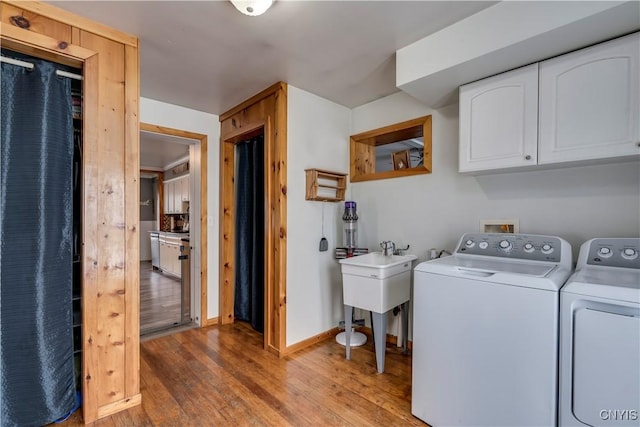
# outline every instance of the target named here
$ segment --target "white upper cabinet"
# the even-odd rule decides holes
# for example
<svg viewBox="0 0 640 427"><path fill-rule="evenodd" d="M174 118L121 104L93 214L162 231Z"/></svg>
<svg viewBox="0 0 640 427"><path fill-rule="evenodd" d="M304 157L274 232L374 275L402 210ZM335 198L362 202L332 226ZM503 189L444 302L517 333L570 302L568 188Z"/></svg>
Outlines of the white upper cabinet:
<svg viewBox="0 0 640 427"><path fill-rule="evenodd" d="M173 207L174 205L173 213L181 213L182 211L182 184L183 178L178 178L173 182L174 184L174 190L173 197L174 201Z"/></svg>
<svg viewBox="0 0 640 427"><path fill-rule="evenodd" d="M538 87L538 64L534 64L460 87L460 140L459 172L467 172L535 165L537 161Z"/></svg>
<svg viewBox="0 0 640 427"><path fill-rule="evenodd" d="M529 169L538 165L560 165L570 163L600 162L640 157L640 32L488 78L460 87L460 99L459 172Z"/></svg>
<svg viewBox="0 0 640 427"><path fill-rule="evenodd" d="M640 110L639 106L640 92L639 82L640 78L639 56L640 48L640 32L549 60L540 63L539 126L539 163L552 163L636 155L640 152L638 145L640 141Z"/></svg>
<svg viewBox="0 0 640 427"><path fill-rule="evenodd" d="M189 174L181 177L175 178L164 182L164 214L181 214L187 212L183 212L183 204L182 202L190 200L190 181Z"/></svg>
<svg viewBox="0 0 640 427"><path fill-rule="evenodd" d="M174 197L173 197L175 185L175 181L169 181L163 183L164 187L164 213L169 214L174 213Z"/></svg>
<svg viewBox="0 0 640 427"><path fill-rule="evenodd" d="M182 178L182 201L189 201L190 199L190 175L187 175Z"/></svg>

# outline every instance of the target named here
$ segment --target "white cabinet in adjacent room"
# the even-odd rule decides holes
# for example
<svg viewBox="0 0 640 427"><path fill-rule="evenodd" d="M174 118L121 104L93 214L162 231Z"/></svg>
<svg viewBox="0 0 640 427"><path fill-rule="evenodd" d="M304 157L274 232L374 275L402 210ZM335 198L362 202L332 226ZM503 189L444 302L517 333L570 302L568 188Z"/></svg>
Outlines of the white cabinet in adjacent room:
<svg viewBox="0 0 640 427"><path fill-rule="evenodd" d="M175 205L173 196L175 187L175 181L166 181L163 183L164 189L164 214L170 214L174 213L174 207Z"/></svg>
<svg viewBox="0 0 640 427"><path fill-rule="evenodd" d="M164 214L181 214L186 213L182 202L189 201L190 199L189 193L190 185L190 181L189 175L171 179L164 182Z"/></svg>
<svg viewBox="0 0 640 427"><path fill-rule="evenodd" d="M459 87L460 89L460 141L459 172L465 172L535 165L537 161L538 84L538 64L534 64Z"/></svg>
<svg viewBox="0 0 640 427"><path fill-rule="evenodd" d="M639 125L640 117L640 66L640 33L632 35L587 48L540 63L539 126L539 164L635 155L640 154L640 129Z"/></svg>
<svg viewBox="0 0 640 427"><path fill-rule="evenodd" d="M181 268L182 266L180 258L179 260L180 252L181 238L161 232L159 239L159 268L164 272L175 276L179 278L181 277Z"/></svg>
<svg viewBox="0 0 640 427"><path fill-rule="evenodd" d="M182 191L181 193L182 197L181 201L189 201L190 199L190 175L185 175L182 179Z"/></svg>

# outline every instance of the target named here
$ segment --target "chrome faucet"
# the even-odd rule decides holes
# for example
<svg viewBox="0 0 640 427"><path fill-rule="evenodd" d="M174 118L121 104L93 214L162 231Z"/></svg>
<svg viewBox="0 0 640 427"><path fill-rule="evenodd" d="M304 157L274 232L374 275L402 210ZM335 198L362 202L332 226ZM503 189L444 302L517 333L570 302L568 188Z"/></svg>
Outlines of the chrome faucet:
<svg viewBox="0 0 640 427"><path fill-rule="evenodd" d="M384 256L390 256L395 254L396 250L396 246L394 242L390 241L382 241L380 244Z"/></svg>

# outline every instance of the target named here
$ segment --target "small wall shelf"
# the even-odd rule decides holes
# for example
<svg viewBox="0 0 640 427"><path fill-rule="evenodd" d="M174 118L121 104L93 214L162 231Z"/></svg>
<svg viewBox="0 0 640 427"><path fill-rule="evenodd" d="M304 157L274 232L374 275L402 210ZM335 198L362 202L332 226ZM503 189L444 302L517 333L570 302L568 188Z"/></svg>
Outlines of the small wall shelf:
<svg viewBox="0 0 640 427"><path fill-rule="evenodd" d="M346 175L348 174L317 169L306 169L306 200L321 201L328 201L333 202L344 201L345 197L346 183Z"/></svg>
<svg viewBox="0 0 640 427"><path fill-rule="evenodd" d="M350 182L358 182L401 177L419 174L428 174L432 172L432 116L429 115L350 136ZM382 169L379 158L394 159L388 165L390 169ZM409 160L414 156L418 162L412 166ZM412 154L405 153L409 148ZM397 157L401 154L405 157ZM391 147L395 148L390 151Z"/></svg>

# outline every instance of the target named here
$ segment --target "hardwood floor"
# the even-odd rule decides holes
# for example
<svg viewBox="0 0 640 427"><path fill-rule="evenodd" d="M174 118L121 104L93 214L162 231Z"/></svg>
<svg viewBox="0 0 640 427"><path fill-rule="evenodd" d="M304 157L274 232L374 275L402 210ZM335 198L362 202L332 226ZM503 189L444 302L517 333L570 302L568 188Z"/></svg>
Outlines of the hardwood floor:
<svg viewBox="0 0 640 427"><path fill-rule="evenodd" d="M344 348L331 339L281 359L262 349L263 338L246 324L239 322L235 324L194 329L141 343L141 381L142 405L97 421L96 426L379 426L426 425L410 414L411 382L411 357L402 355L400 348L387 346L385 373L377 374L375 364L375 356L369 343L362 347L352 348L352 360L346 361L344 355ZM61 426L81 425L80 415L76 414Z"/></svg>
<svg viewBox="0 0 640 427"><path fill-rule="evenodd" d="M140 327L141 335L167 327L171 327L180 322L181 318L181 284L180 280L171 276L152 269L151 261L140 262Z"/></svg>

